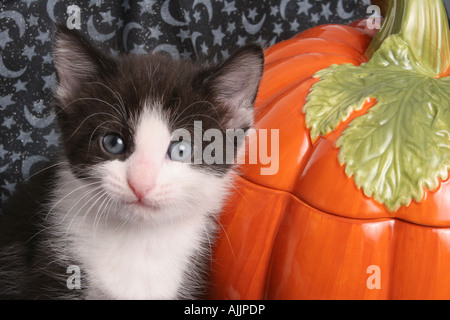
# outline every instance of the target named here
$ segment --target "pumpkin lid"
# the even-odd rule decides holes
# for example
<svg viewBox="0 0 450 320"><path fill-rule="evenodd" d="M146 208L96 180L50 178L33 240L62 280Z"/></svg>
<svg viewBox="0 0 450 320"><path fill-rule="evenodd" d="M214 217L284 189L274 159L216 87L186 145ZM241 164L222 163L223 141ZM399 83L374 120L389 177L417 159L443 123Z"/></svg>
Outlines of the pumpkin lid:
<svg viewBox="0 0 450 320"><path fill-rule="evenodd" d="M280 51L287 47L303 46L295 43L313 37L321 38L324 33L310 29L308 33L292 39L291 43L275 46L268 51L266 69L258 101L256 128L280 128L280 155L279 172L272 177L260 177L255 169L244 168L244 175L250 180L266 186L291 192L300 199L325 212L359 218L377 218L394 217L427 225L450 226L450 184L447 179L450 166L450 80L450 49L448 20L441 0L421 1L394 0L390 3L383 25L369 45L366 34L362 32L357 36L370 46L359 55L339 48L332 58L327 52L305 53L293 48L294 54L283 55ZM339 34L341 28L349 34L357 29L327 26L329 41L339 42L343 47L346 40L340 41L338 36L330 36L330 31ZM309 76L315 67L319 70L313 77Z"/></svg>

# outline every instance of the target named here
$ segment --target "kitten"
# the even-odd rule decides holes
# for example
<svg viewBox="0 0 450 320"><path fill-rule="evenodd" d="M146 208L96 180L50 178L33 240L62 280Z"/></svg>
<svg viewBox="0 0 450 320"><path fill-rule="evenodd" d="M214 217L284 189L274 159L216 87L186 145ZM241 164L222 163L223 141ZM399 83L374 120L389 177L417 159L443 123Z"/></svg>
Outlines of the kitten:
<svg viewBox="0 0 450 320"><path fill-rule="evenodd" d="M16 192L7 204L0 218L0 297L6 299L185 299L202 297L205 290L210 251L213 244L217 217L232 182L233 164L193 162L194 154L205 147L206 141L199 146L173 135L182 128L193 135L196 124L201 123L202 130L219 129L224 135L226 129L247 129L252 127L254 102L263 68L263 51L258 45L246 45L222 63L211 66L203 66L187 61L176 61L163 54L140 56L125 55L115 58L101 52L74 31L61 27L55 33L54 60L58 81L54 104L61 135L61 154L57 162L32 178ZM240 146L236 141L233 147L237 150Z"/></svg>

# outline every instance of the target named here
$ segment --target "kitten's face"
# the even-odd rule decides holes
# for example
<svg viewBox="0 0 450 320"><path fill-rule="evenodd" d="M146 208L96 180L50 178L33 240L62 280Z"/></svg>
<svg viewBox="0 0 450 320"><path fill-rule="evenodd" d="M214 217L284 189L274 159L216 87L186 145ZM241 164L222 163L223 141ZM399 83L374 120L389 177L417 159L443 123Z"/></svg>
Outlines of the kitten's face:
<svg viewBox="0 0 450 320"><path fill-rule="evenodd" d="M92 193L91 201L95 210L112 211L124 219L132 221L172 221L185 215L200 214L217 211L226 192L231 164L194 164L194 154L205 147L207 143L194 145L194 122L201 123L203 132L209 129L217 129L225 133L225 129L248 129L252 124L252 106L262 72L263 56L260 47L249 45L221 64L207 68L188 62L175 61L165 56L126 56L114 59L99 52L72 31L60 29L56 33L54 54L59 84L56 94L56 109L66 157L73 175L85 189ZM191 139L180 140L177 134L181 128L190 134Z"/></svg>
<svg viewBox="0 0 450 320"><path fill-rule="evenodd" d="M115 199L115 204L120 208L118 212L124 214L127 219L144 219L173 220L187 214L219 209L220 201L226 191L224 184L226 177L224 172L211 170L190 164L189 151L175 152L170 157L170 149L177 148L190 148L190 145L174 140L168 121L161 113L161 104L148 101L136 122L131 125L133 129L124 126L123 130L132 130L132 141L125 141L120 133L109 133L97 139L98 148L105 153L104 160L87 168L87 174L92 177L101 179L101 189ZM123 149L125 153L128 146L133 149L127 157L112 156L107 153Z"/></svg>

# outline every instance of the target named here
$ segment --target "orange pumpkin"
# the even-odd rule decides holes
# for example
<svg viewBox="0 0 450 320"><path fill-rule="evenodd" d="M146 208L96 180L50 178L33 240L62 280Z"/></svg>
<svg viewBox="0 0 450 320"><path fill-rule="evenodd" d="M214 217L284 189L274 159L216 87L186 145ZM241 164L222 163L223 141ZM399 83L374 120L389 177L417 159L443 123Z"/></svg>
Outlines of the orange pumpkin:
<svg viewBox="0 0 450 320"><path fill-rule="evenodd" d="M221 217L222 231L215 249L212 278L214 299L450 299L450 182L447 175L450 165L450 105L450 46L446 14L441 0L421 1L391 0L381 31L367 29L365 20L348 25L325 25L312 28L267 50L264 76L257 99L255 122L256 129L279 130L279 166L275 175L262 175L260 170L268 164L245 164L236 178L237 187ZM367 88L374 89L365 95L344 106L341 102L355 96L353 92ZM407 22L418 21L419 14L433 20L413 27ZM383 68L388 65L404 68L396 73ZM384 155L394 142L390 158ZM412 120L398 121L403 113ZM434 129L432 138L423 133ZM390 109L399 107L400 111L390 114ZM350 92L343 98L338 91L346 91ZM438 88L430 93L426 87ZM438 146L436 152L433 143L436 139ZM343 110L334 110L338 104Z"/></svg>

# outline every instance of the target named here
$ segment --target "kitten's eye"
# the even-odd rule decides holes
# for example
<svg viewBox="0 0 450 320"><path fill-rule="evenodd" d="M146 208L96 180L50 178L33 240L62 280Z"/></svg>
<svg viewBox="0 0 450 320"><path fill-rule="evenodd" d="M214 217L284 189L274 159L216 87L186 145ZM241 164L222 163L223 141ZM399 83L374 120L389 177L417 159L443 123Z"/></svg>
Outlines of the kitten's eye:
<svg viewBox="0 0 450 320"><path fill-rule="evenodd" d="M104 148L107 152L115 155L122 154L125 152L125 145L123 140L119 135L115 134L107 134L103 139L103 146Z"/></svg>
<svg viewBox="0 0 450 320"><path fill-rule="evenodd" d="M190 143L186 141L182 140L184 141L180 141L172 142L169 147L167 154L167 156L170 160L175 161L181 162L186 160L190 158L192 153L192 147Z"/></svg>

